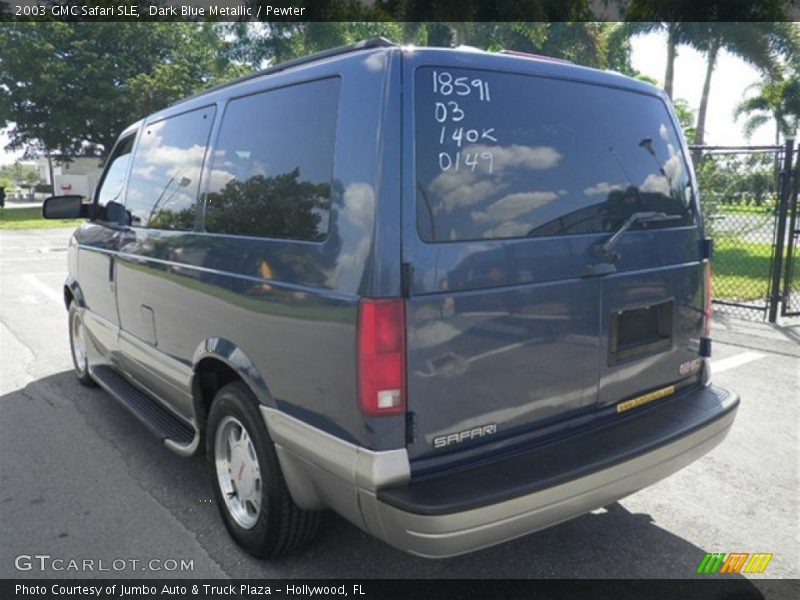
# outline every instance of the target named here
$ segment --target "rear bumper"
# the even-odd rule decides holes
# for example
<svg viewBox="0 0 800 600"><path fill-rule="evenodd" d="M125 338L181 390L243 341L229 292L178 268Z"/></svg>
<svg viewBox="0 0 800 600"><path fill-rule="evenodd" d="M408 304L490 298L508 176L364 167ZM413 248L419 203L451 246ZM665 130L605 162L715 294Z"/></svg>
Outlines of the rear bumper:
<svg viewBox="0 0 800 600"><path fill-rule="evenodd" d="M376 452L359 468L357 456L344 471L310 463L311 456L296 447L296 439L283 446L272 430L292 495L308 508L328 505L375 536L404 551L425 557L446 557L473 551L531 533L606 505L653 484L697 460L723 440L734 421L739 399L735 394L714 386L697 390L584 434L520 453L473 469L428 480L410 482L406 456ZM381 454L394 465L386 472L394 475L377 482L371 479L383 470ZM303 479L305 492L295 493L291 479Z"/></svg>

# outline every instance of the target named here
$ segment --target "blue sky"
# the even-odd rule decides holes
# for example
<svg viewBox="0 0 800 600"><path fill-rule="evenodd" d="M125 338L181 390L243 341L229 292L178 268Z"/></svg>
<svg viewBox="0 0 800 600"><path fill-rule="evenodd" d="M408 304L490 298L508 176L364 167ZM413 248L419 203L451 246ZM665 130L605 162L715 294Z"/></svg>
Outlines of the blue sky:
<svg viewBox="0 0 800 600"><path fill-rule="evenodd" d="M720 56L712 83L707 122L706 143L722 145L747 143L742 133L741 121L735 122L733 115L736 106L748 93L746 88L760 79L758 72L736 57L724 52ZM705 61L703 56L687 47L680 47L675 69L674 96L688 101L690 106L696 110L699 105L705 71ZM662 34L651 34L633 39L632 59L634 68L662 82L664 76L666 60L666 36ZM754 134L749 143L760 144L773 143L774 129L770 126L765 126ZM8 153L3 150L8 141L7 135L0 131L0 164L12 163L20 153Z"/></svg>

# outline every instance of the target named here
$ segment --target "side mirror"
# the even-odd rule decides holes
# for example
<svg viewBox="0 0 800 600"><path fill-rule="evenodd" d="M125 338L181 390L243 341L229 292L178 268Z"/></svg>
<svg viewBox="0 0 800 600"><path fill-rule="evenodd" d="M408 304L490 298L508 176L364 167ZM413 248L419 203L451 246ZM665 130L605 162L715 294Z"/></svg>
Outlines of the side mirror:
<svg viewBox="0 0 800 600"><path fill-rule="evenodd" d="M88 218L89 205L83 204L83 196L77 195L65 195L63 196L53 196L46 199L42 206L42 215L44 219L69 219Z"/></svg>
<svg viewBox="0 0 800 600"><path fill-rule="evenodd" d="M116 224L128 226L131 224L130 212L126 211L123 205L114 201L110 201L106 204L105 211L105 221Z"/></svg>

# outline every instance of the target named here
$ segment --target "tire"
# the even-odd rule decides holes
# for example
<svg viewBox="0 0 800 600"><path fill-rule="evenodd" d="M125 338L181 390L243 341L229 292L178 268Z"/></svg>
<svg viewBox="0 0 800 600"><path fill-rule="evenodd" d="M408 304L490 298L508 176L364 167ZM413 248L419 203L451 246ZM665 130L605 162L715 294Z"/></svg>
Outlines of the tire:
<svg viewBox="0 0 800 600"><path fill-rule="evenodd" d="M212 403L207 422L206 447L215 501L228 531L234 540L251 555L261 558L276 558L297 550L308 542L317 530L320 513L301 510L292 500L281 471L274 446L258 409L258 401L243 382L228 384L218 391Z"/></svg>
<svg viewBox="0 0 800 600"><path fill-rule="evenodd" d="M70 303L68 310L68 321L70 348L75 376L82 385L89 387L96 387L96 383L89 373L88 366L88 356L86 352L86 335L85 330L80 312L76 303L74 301Z"/></svg>

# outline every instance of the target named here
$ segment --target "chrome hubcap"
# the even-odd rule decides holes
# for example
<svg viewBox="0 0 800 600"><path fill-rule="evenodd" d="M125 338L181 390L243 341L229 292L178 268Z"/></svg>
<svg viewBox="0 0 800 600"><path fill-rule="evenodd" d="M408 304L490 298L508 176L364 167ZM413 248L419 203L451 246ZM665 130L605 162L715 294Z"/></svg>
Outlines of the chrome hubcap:
<svg viewBox="0 0 800 600"><path fill-rule="evenodd" d="M86 355L86 343L84 334L82 321L76 312L72 319L72 329L71 334L72 346L72 350L77 370L82 373L85 372L87 364Z"/></svg>
<svg viewBox="0 0 800 600"><path fill-rule="evenodd" d="M218 483L225 503L229 513L236 523L244 529L251 529L256 523L260 514L262 499L262 483L259 465L254 446L249 433L238 419L232 416L227 416L222 420L217 429L215 439L215 464Z"/></svg>

